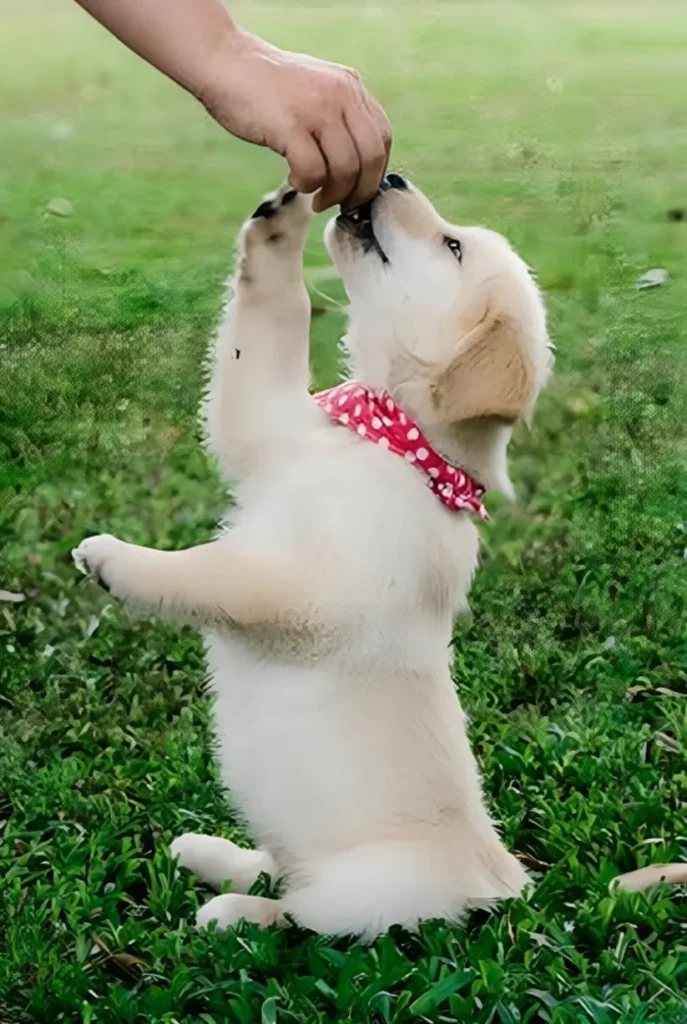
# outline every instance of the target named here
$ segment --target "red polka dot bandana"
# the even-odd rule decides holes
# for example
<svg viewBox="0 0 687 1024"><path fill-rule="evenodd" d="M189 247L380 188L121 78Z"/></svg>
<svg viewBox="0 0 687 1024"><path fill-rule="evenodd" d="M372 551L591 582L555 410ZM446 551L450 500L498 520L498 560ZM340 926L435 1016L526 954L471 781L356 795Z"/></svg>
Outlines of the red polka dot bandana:
<svg viewBox="0 0 687 1024"><path fill-rule="evenodd" d="M330 416L334 422L345 426L357 434L402 457L426 476L427 485L444 505L454 511L472 511L485 521L489 517L482 501L485 488L463 470L452 465L432 447L416 425L403 411L385 390L374 391L358 381L349 381L313 396L315 400Z"/></svg>

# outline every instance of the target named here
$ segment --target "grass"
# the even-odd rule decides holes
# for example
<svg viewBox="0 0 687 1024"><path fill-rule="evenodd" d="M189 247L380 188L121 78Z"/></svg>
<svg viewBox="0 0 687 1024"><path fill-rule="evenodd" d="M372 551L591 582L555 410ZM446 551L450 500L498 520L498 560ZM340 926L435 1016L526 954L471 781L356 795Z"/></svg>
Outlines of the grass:
<svg viewBox="0 0 687 1024"><path fill-rule="evenodd" d="M250 5L237 9L246 24L277 42L359 65L389 111L396 129L395 166L406 171L455 219L485 222L507 233L540 274L558 352L557 379L541 401L533 432L519 431L511 455L519 503L500 507L484 532L483 563L473 594L473 620L456 627L455 673L491 804L509 842L534 869L531 894L457 930L431 922L416 936L392 933L368 950L291 931L197 935L188 923L205 894L189 875L176 879L165 846L188 828L237 835L216 775L202 647L194 632L151 621L133 621L73 571L68 551L86 533L104 531L158 546L184 546L208 538L224 502L218 479L198 446L195 412L202 384L202 357L218 311L234 230L283 172L276 157L226 138L183 93L139 62L71 5L5 1L0 51L4 87L0 96L0 586L28 594L25 604L0 604L0 1021L82 1024L467 1021L629 1024L687 1022L687 908L684 892L659 888L645 895L608 894L608 883L619 871L687 856L687 582L687 224L666 215L687 205L684 59L687 27L680 4L503 4ZM334 380L341 294L315 233L306 258L321 314L314 321L314 362L322 386ZM634 280L652 266L670 270L666 287L638 293Z"/></svg>

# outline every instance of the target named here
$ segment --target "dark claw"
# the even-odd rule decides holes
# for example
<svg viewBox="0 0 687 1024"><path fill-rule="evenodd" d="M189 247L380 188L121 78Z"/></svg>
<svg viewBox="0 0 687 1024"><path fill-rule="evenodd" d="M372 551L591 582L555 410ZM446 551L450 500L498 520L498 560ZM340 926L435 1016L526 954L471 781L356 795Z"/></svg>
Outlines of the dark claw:
<svg viewBox="0 0 687 1024"><path fill-rule="evenodd" d="M109 594L111 593L111 589L109 585L99 573L97 573L92 576L94 582Z"/></svg>
<svg viewBox="0 0 687 1024"><path fill-rule="evenodd" d="M290 190L285 193L282 198L282 206L287 205L295 200L298 194L296 190Z"/></svg>
<svg viewBox="0 0 687 1024"><path fill-rule="evenodd" d="M396 173L390 173L386 175L382 185L382 190L393 189L404 191L409 190L408 181L400 175Z"/></svg>
<svg viewBox="0 0 687 1024"><path fill-rule="evenodd" d="M251 219L257 219L262 218L269 219L275 215L276 211L275 207L273 205L271 200L264 200L259 206L253 214Z"/></svg>

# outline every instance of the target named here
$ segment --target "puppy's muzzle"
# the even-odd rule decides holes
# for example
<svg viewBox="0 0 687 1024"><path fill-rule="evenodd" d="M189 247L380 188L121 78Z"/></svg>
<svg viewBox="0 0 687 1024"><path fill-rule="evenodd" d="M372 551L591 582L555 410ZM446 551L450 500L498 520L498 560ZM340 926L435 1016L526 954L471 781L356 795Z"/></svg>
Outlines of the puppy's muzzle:
<svg viewBox="0 0 687 1024"><path fill-rule="evenodd" d="M365 253L376 252L384 263L389 263L388 258L381 248L374 232L373 217L373 209L377 196L351 211L343 212L337 217L336 223L340 230L360 242ZM390 172L382 181L378 195L391 190L408 191L409 187L408 182L400 175Z"/></svg>

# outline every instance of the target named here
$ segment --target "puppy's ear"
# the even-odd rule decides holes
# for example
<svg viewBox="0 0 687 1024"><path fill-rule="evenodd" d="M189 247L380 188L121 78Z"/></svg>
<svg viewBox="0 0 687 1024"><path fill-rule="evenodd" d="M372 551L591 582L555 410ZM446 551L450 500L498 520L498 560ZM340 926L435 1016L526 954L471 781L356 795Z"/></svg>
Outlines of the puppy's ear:
<svg viewBox="0 0 687 1024"><path fill-rule="evenodd" d="M529 420L541 382L537 380L537 373L527 350L527 340L515 321L505 316L485 319L461 339L453 359L443 369L430 386L432 402L438 419L446 424L479 417L494 417L511 422L521 419Z"/></svg>

